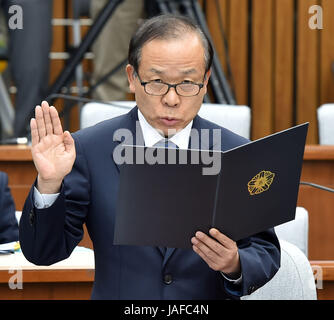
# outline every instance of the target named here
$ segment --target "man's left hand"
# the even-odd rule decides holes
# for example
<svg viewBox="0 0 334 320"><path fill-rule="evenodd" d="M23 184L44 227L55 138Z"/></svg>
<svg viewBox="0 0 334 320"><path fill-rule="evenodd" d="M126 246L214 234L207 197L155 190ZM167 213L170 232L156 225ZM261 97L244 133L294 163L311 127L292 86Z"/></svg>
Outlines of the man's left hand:
<svg viewBox="0 0 334 320"><path fill-rule="evenodd" d="M208 265L213 270L222 272L228 276L230 275L233 277L240 275L240 262L237 244L232 240L214 228L209 229L210 237L201 231L197 231L195 235L191 240L193 245L193 249Z"/></svg>

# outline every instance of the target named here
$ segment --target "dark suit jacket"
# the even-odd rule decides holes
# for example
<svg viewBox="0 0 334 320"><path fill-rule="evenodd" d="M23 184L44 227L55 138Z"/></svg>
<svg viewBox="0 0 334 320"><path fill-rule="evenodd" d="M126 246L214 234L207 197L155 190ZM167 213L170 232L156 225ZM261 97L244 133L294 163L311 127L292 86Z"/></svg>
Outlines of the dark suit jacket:
<svg viewBox="0 0 334 320"><path fill-rule="evenodd" d="M6 173L0 171L0 244L9 243L9 242L18 241L18 226L17 221L15 215L15 206L10 190L8 186L8 177Z"/></svg>
<svg viewBox="0 0 334 320"><path fill-rule="evenodd" d="M77 132L73 136L75 140L77 154L75 164L70 174L65 177L60 194L56 201L50 208L41 210L34 208L32 189L26 201L20 223L20 243L24 254L28 260L36 264L48 265L68 257L83 235L83 223L86 223L89 234L93 242L95 255L95 278L92 295L92 299L214 299L235 298L231 294L235 291L236 297L250 293L267 282L278 270L280 262L280 250L277 238L273 230L269 230L238 242L243 278L242 285L238 287L227 282L219 272L213 271L194 251L187 249L168 249L164 257L157 247L123 246L113 245L116 200L119 186L119 169L113 160L113 149L121 143L113 139L115 130L122 127L135 135L136 121L138 121L137 108L133 108L128 114L101 123ZM247 140L221 127L222 133L222 149L225 150L247 142ZM205 128L212 129L220 127L197 116L193 123L193 128ZM142 144L142 133L138 135L136 141L132 141L130 136L124 142Z"/></svg>

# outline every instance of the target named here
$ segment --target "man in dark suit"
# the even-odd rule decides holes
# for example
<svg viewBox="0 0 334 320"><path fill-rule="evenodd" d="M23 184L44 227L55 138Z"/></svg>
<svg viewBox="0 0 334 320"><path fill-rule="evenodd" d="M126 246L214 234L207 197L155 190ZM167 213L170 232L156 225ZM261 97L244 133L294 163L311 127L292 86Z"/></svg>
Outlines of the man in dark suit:
<svg viewBox="0 0 334 320"><path fill-rule="evenodd" d="M20 241L22 250L27 259L36 264L51 264L68 257L83 235L83 222L86 224L94 246L95 260L95 277L92 298L97 299L215 299L236 298L251 293L271 279L278 269L280 262L280 246L274 231L270 229L236 243L215 229L210 229L210 236L199 231L192 237L193 250L169 248L164 252L161 248L144 246L113 246L115 210L119 185L119 168L114 159L114 153L122 142L126 143L133 138L136 144L153 146L162 141L174 143L178 148L188 148L190 141L190 131L208 129L211 133L215 128L222 134L219 149L226 150L248 142L244 138L201 118L197 114L207 89L212 57L212 48L209 41L202 31L187 18L164 15L147 20L132 37L129 48L129 63L126 68L130 89L135 94L137 106L127 114L74 133L63 132L56 109L45 102L35 108L35 119L31 119L32 145L32 154L38 173L37 179L26 201L20 223ZM214 145L213 138L206 142L200 141L201 147L212 149Z"/></svg>
<svg viewBox="0 0 334 320"><path fill-rule="evenodd" d="M0 244L10 243L11 242L18 241L18 225L15 214L15 206L10 190L8 186L8 177L6 173L0 171Z"/></svg>

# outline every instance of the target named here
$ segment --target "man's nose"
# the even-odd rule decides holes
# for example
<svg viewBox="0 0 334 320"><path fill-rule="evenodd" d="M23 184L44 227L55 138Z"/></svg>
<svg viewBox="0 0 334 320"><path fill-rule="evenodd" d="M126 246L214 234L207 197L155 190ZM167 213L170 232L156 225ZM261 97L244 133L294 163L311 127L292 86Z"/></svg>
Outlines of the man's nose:
<svg viewBox="0 0 334 320"><path fill-rule="evenodd" d="M168 92L164 95L162 100L164 104L170 107L176 107L179 105L180 101L180 97L176 92L175 88L170 88Z"/></svg>

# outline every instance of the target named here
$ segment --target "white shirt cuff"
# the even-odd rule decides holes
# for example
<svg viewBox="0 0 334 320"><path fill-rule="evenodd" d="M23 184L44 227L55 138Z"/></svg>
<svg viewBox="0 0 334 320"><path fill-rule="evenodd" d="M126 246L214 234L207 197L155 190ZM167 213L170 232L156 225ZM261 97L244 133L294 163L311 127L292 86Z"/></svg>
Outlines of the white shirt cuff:
<svg viewBox="0 0 334 320"><path fill-rule="evenodd" d="M60 193L52 194L41 194L35 186L34 189L34 193L33 198L35 207L38 209L44 209L50 207L56 200L59 194Z"/></svg>
<svg viewBox="0 0 334 320"><path fill-rule="evenodd" d="M239 278L235 279L231 279L226 276L223 272L220 272L221 274L225 279L233 284L237 285L241 283L242 279L242 273Z"/></svg>

